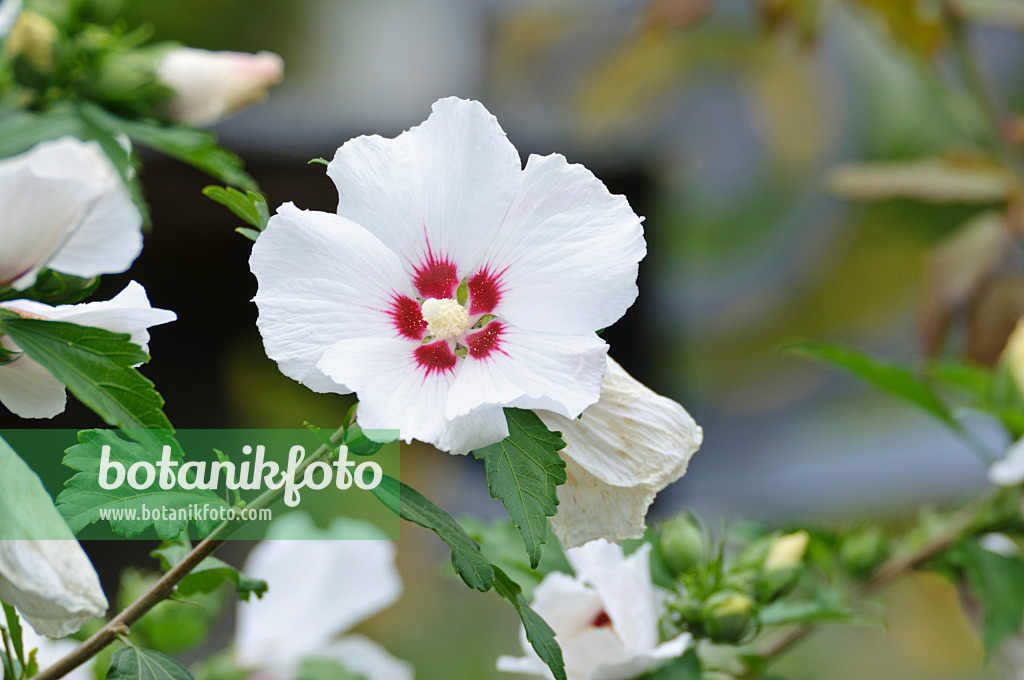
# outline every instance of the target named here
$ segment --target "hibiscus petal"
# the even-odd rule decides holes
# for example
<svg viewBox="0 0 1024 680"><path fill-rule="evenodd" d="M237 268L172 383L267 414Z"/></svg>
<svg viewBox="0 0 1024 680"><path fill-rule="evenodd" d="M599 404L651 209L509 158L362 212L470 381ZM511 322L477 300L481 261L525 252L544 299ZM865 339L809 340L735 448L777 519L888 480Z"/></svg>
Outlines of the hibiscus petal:
<svg viewBox="0 0 1024 680"><path fill-rule="evenodd" d="M606 345L598 336L566 336L525 332L507 324L500 336L498 347L481 360L467 358L459 372L447 401L445 415L450 418L462 416L482 406L496 405L553 411L573 419L598 399L605 367Z"/></svg>
<svg viewBox="0 0 1024 680"><path fill-rule="evenodd" d="M609 357L600 400L588 408L580 419L569 419L547 412L538 414L549 428L561 431L567 444L562 454L568 464L569 481L559 488L560 509L551 524L563 545L569 548L600 537L618 541L643 535L646 511L656 494L685 473L690 459L702 442L702 431L681 405L654 392L632 377Z"/></svg>
<svg viewBox="0 0 1024 680"><path fill-rule="evenodd" d="M105 614L107 606L97 575L88 558L76 540L12 540L0 541L0 600L16 607L39 635L58 638L74 633L87 621Z"/></svg>
<svg viewBox="0 0 1024 680"><path fill-rule="evenodd" d="M21 355L11 363L0 366L0 402L13 413L23 418L51 418L63 412L66 406L67 397L64 385L54 377L41 365L25 355ZM18 350L15 344L5 337L0 340L7 350Z"/></svg>
<svg viewBox="0 0 1024 680"><path fill-rule="evenodd" d="M141 215L135 207L128 191L115 167L96 142L83 142L71 137L65 137L58 140L39 144L29 153L32 169L38 176L56 180L85 182L92 191L91 202L84 217L61 246L49 259L45 266L58 271L80 277L91 277L106 273L119 273L128 269L142 250ZM54 202L53 195L48 200Z"/></svg>
<svg viewBox="0 0 1024 680"><path fill-rule="evenodd" d="M521 329L576 334L592 333L616 322L636 299L638 264L647 251L640 218L634 214L624 196L612 195L601 181L581 165L568 163L561 155L531 156L523 173L521 188L501 228L499 241L490 250L486 266L497 273L503 292L494 313Z"/></svg>
<svg viewBox="0 0 1024 680"><path fill-rule="evenodd" d="M428 120L391 140L369 135L352 139L339 148L327 171L339 191L338 214L366 227L402 257L409 276L414 276L418 267L430 261L450 261L459 266L458 277L469 276L482 262L518 189L522 171L521 159L494 117L478 102L451 97L435 102Z"/></svg>
<svg viewBox="0 0 1024 680"><path fill-rule="evenodd" d="M348 635L312 655L311 658L334 660L346 669L367 680L412 680L414 676L413 667L409 663L396 658L377 643L361 635Z"/></svg>
<svg viewBox="0 0 1024 680"><path fill-rule="evenodd" d="M279 669L291 667L302 658L323 648L333 637L388 606L400 596L402 587L394 562L395 544L381 540L269 540L258 544L246 561L244 572L251 577L265 580L272 585L263 598L239 605L235 641L236 658L243 666L266 666Z"/></svg>
<svg viewBox="0 0 1024 680"><path fill-rule="evenodd" d="M660 662L681 656L686 650L690 643L692 636L688 633L683 633L650 651L635 652L624 660L601 663L597 665L589 676L587 680L630 680L643 675Z"/></svg>
<svg viewBox="0 0 1024 680"><path fill-rule="evenodd" d="M349 393L355 388L325 375L316 367L326 349L339 340L360 337L393 338L401 334L390 314L397 297L416 295L396 255L365 229L333 214L314 211L301 211L288 202L280 208L253 247L249 265L258 281L259 289L254 299L259 309L258 325L269 357L275 360L284 374L319 392Z"/></svg>
<svg viewBox="0 0 1024 680"><path fill-rule="evenodd" d="M326 375L338 382L349 386L361 396L356 416L363 429L398 429L406 443L414 439L432 444L441 450L462 453L499 441L508 435L507 423L500 408L482 409L452 421L444 417L444 407L457 371L425 371L415 357L416 344L406 340L372 339L340 340L325 351L317 367Z"/></svg>

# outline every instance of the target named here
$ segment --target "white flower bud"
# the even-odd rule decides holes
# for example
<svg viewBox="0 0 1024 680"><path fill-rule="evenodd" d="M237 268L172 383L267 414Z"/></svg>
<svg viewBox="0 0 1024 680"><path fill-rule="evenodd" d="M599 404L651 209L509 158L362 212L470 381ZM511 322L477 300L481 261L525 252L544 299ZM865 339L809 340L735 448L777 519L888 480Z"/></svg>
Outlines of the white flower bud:
<svg viewBox="0 0 1024 680"><path fill-rule="evenodd" d="M805 531L799 531L781 536L772 542L764 563L764 572L770 572L797 567L802 561L809 542L809 534Z"/></svg>
<svg viewBox="0 0 1024 680"><path fill-rule="evenodd" d="M164 55L158 67L158 80L175 91L176 95L167 105L166 113L173 120L194 125L207 125L212 124L265 99L269 88L280 82L283 76L283 61L280 56L266 51L255 54L222 51L218 52L182 47L171 50Z"/></svg>

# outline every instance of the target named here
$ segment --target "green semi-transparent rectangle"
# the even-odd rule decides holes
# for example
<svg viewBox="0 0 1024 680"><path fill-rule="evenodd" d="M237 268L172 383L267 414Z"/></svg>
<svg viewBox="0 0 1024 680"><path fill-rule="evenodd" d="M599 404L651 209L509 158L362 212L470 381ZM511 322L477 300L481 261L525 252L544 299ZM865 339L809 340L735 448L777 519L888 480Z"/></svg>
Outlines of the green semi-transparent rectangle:
<svg viewBox="0 0 1024 680"><path fill-rule="evenodd" d="M250 462L250 482L257 447L263 447L265 461L286 470L290 451L299 446L309 458L323 445L322 438L332 434L326 431L319 435L308 429L195 429L174 431L119 432L114 430L86 431L55 429L0 429L0 435L39 476L65 517L69 508L61 507L60 494L78 472L64 465L65 452L83 439L116 436L133 446L141 446L155 464L161 457L160 442L177 442L184 455L183 462L192 464L186 481L194 481L195 470L205 462L208 477L213 463L219 460L218 451L240 471L243 463ZM272 520L264 513L240 527L229 539L257 540L265 537L274 520L295 513L304 513L324 532L308 532L309 522L284 521L274 524L273 537L277 539L398 539L399 519L379 502L371 492L350 482L349 488L339 489L337 485L338 466L332 463L333 476L330 484L320 490L301 488L297 505L290 508L282 499L268 507ZM374 463L385 475L400 478L400 446L397 431L354 431L347 432L349 472L364 463ZM236 516L266 489L237 489L241 503L236 502L235 493L226 488L225 475L221 474L216 495L221 501L170 505L146 503L146 511L190 517L205 513L218 519L233 509ZM101 520L80 529L76 535L80 540L153 540L159 538L152 526L129 539L112 531L108 521ZM110 512L134 510L141 521L145 491L126 501L107 499ZM194 522L188 524L188 537L195 539L204 537ZM315 484L323 484L323 465L311 479ZM372 480L364 465L364 482ZM139 482L144 481L144 469L140 468ZM389 441L378 447L373 441ZM91 453L92 447L79 451ZM379 448L371 455L361 455Z"/></svg>

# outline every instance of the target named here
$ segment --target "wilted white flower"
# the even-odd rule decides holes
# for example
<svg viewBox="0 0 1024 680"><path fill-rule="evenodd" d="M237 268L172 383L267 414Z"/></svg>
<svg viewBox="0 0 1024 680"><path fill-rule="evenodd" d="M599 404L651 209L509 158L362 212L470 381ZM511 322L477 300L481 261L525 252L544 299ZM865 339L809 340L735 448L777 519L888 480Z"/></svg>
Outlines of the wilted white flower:
<svg viewBox="0 0 1024 680"><path fill-rule="evenodd" d="M552 527L564 547L574 547L598 538L616 541L641 537L645 530L645 518L648 508L658 493L685 473L689 460L702 443L702 430L680 404L654 392L632 377L609 356L599 401L585 410L581 419L570 419L544 411L537 413L548 427L562 432L567 445L562 454L567 464L568 482L558 488L559 502L558 514L551 520Z"/></svg>
<svg viewBox="0 0 1024 680"><path fill-rule="evenodd" d="M450 98L437 101L427 121L393 139L361 136L342 145L327 169L341 196L337 214L299 210L289 203L281 207L253 248L250 265L258 281L259 326L267 352L285 374L320 392L357 393L359 424L366 429L399 429L405 440L417 439L459 454L503 439L509 433L502 407L545 409L573 419L599 397L607 346L595 333L619 319L635 299L638 264L645 252L641 223L622 196L613 196L591 172L558 156L531 156L525 166L493 116L478 102Z"/></svg>
<svg viewBox="0 0 1024 680"><path fill-rule="evenodd" d="M140 230L142 219L116 169L97 143L65 137L58 140L40 143L24 154L0 160L0 280L0 284L22 289L33 284L39 271L48 268L67 274L83 277L126 271L142 249L142 239Z"/></svg>
<svg viewBox="0 0 1024 680"><path fill-rule="evenodd" d="M17 300L0 303L0 309L9 309L29 318L38 318L100 328L113 332L130 334L132 342L147 352L149 337L148 328L175 320L175 312L151 307L144 288L133 280L116 296L110 300L70 305L53 306L28 300ZM17 354L12 362L0 365L0 402L15 414L25 418L50 418L62 412L66 404L66 387L38 363L24 354ZM20 352L19 346L8 336L0 336L0 346L11 352Z"/></svg>
<svg viewBox="0 0 1024 680"><path fill-rule="evenodd" d="M269 88L281 81L283 76L283 60L276 54L264 51L254 54L224 51L217 52L185 47L169 50L161 59L157 73L159 81L173 90L177 94L167 105L167 114L176 121L196 125L210 125L266 98Z"/></svg>
<svg viewBox="0 0 1024 680"><path fill-rule="evenodd" d="M989 465L988 476L991 483L998 486L1008 487L1020 485L1024 480L1024 437L1008 447L1003 457Z"/></svg>
<svg viewBox="0 0 1024 680"><path fill-rule="evenodd" d="M267 540L259 544L249 556L243 570L249 576L267 581L270 588L261 599L239 604L235 642L235 658L242 667L259 669L258 677L268 680L291 680L303 659L323 659L335 661L350 671L372 680L411 680L413 674L410 665L395 658L376 643L361 635L340 635L358 623L392 604L402 592L402 585L394 563L395 545L388 540L294 540L295 532L308 530L301 527L284 529L278 519L278 530L293 539ZM311 524L305 516L284 516L288 520Z"/></svg>
<svg viewBox="0 0 1024 680"><path fill-rule="evenodd" d="M84 622L105 614L108 605L97 576L88 558L77 541L73 539L55 540L0 540L0 600L16 608L39 634L59 638L77 631Z"/></svg>
<svg viewBox="0 0 1024 680"><path fill-rule="evenodd" d="M640 676L662 661L683 655L692 638L687 632L659 645L657 594L651 582L649 558L651 545L646 544L626 558L620 546L599 540L567 551L569 561L576 573L575 578L559 571L548 574L535 590L531 607L552 627L563 653L568 680L628 680ZM496 664L499 670L553 678L550 671L533 650L521 628L521 640L526 656L517 658L501 656Z"/></svg>

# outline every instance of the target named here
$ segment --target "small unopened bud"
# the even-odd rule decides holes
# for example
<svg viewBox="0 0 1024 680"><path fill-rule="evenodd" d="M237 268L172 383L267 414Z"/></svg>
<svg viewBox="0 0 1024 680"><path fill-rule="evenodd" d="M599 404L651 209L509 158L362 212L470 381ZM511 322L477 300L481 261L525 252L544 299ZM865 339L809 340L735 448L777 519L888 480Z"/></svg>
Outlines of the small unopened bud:
<svg viewBox="0 0 1024 680"><path fill-rule="evenodd" d="M809 536L806 531L800 531L775 538L769 546L755 590L758 600L764 604L773 601L787 592L794 586L799 576L800 570L809 541Z"/></svg>
<svg viewBox="0 0 1024 680"><path fill-rule="evenodd" d="M687 514L680 514L666 521L661 525L659 533L660 537L659 543L661 555L664 563L669 572L674 578L691 571L707 559L707 544L704 533L691 515Z"/></svg>
<svg viewBox="0 0 1024 680"><path fill-rule="evenodd" d="M18 16L4 44L7 54L12 57L21 57L37 70L44 73L48 72L53 66L55 55L55 44L58 37L58 30L51 20L33 11L24 10Z"/></svg>
<svg viewBox="0 0 1024 680"><path fill-rule="evenodd" d="M705 601L702 611L702 625L704 634L713 642L726 643L739 643L748 637L753 630L755 621L754 602L747 594L738 591L722 590L713 594Z"/></svg>
<svg viewBox="0 0 1024 680"><path fill-rule="evenodd" d="M844 569L854 576L862 576L870 572L886 558L888 553L888 541L884 532L876 526L867 526L850 534L843 539L839 549L839 560Z"/></svg>

